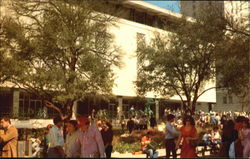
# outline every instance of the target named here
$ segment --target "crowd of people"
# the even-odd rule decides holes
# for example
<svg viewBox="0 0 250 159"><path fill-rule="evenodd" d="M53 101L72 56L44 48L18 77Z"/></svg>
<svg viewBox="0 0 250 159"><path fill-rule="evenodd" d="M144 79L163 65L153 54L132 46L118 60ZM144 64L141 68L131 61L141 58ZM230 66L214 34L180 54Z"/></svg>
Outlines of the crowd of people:
<svg viewBox="0 0 250 159"><path fill-rule="evenodd" d="M221 113L215 112L205 113L201 111L197 111L194 116L187 115L180 117L183 119L181 124L178 120L181 119L170 113L167 115L167 119L165 132L166 146L166 157L169 158L171 152L174 158L176 158L176 151L179 147L181 149L180 158L192 158L197 157L197 153L196 148L198 145L203 146L210 146L214 149L218 150L216 155L219 157L227 157L232 158L239 157L250 158L250 126L248 113L237 113L227 112ZM205 130L205 132L201 137L201 142L199 139L199 134ZM200 132L196 131L199 127Z"/></svg>
<svg viewBox="0 0 250 159"><path fill-rule="evenodd" d="M242 157L246 158L250 157L250 127L249 118L250 114L245 112L212 112L206 113L202 111L197 111L192 115L183 115L184 113L179 110L175 110L165 109L163 120L165 120L165 138L166 158L170 158L171 153L173 158L177 157L176 151L180 148L181 151L180 156L182 158L193 158L197 157L197 146L210 146L212 151L219 157L228 157L233 158L238 157ZM135 125L137 118L129 118L127 122L127 128L130 134L133 130L138 129ZM156 150L142 146L142 150L151 157L155 158L158 154ZM150 133L142 137L142 141L148 139L147 142L149 145L150 141ZM151 121L148 120L144 122L150 125ZM145 145L145 142L140 141L142 145ZM123 128L126 124L123 120ZM154 121L155 119L151 120Z"/></svg>
<svg viewBox="0 0 250 159"><path fill-rule="evenodd" d="M173 158L177 158L177 150L180 149L180 158L193 158L197 157L196 146L210 146L217 151L217 157L228 157L230 158L241 157L247 158L250 157L250 129L249 114L244 112L240 113L234 112L212 112L206 113L198 110L194 115L185 115L179 110L164 110L165 128L164 130L165 138L166 158L170 158L171 154ZM78 157L97 158L102 157L111 158L112 149L113 132L112 123L107 120L94 120L90 117L86 116L81 116L74 120L62 120L60 116L53 119L53 125L49 124L41 136L43 143L43 157L64 158ZM17 157L17 149L18 131L11 123L10 119L4 116L0 121L0 157ZM153 115L149 120L145 115L138 118L132 117L127 120L123 117L120 124L124 132L126 127L130 135L133 130L146 130L150 127L154 129L157 125L157 121ZM147 133L141 137L141 150L151 158L157 158L159 153L154 145L151 132L147 130Z"/></svg>
<svg viewBox="0 0 250 159"><path fill-rule="evenodd" d="M105 158L103 157L111 158L112 147L113 133L111 122L103 120L92 124L88 116L81 116L74 120L64 121L59 117L53 119L54 124L49 130L46 136L48 137L48 150L45 151L45 156L47 151L47 157L51 158L63 158L65 157L69 158L74 157L74 158L78 157L91 158ZM63 123L65 123L66 133L66 137L63 133Z"/></svg>

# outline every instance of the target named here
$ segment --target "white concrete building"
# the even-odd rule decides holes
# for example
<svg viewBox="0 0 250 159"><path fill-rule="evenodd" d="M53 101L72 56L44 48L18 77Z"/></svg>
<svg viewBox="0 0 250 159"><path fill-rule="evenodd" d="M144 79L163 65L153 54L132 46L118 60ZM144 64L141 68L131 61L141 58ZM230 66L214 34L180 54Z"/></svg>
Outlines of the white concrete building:
<svg viewBox="0 0 250 159"><path fill-rule="evenodd" d="M229 93L227 89L217 89L216 92L216 102L217 100L216 106L216 110L220 110L229 111L229 110L234 111L250 111L250 91L249 89L246 95L246 96L242 98L240 94L236 95L236 94ZM248 1L224 1L224 13L226 17L232 17L234 22L238 24L239 26L245 28L243 29L248 29L249 32L250 30L250 2ZM250 59L250 53L248 53L249 55L249 61ZM249 78L249 84L250 82L250 76Z"/></svg>
<svg viewBox="0 0 250 159"><path fill-rule="evenodd" d="M181 1L181 13L196 18L198 17L202 8L210 6L215 6L220 8L220 12L227 18L233 18L232 21L241 27L246 27L246 29L250 30L250 2L248 1ZM239 95L232 94L228 93L228 90L224 88L225 89L217 89L216 92L216 103L215 110L218 111L250 111L250 89L249 91L245 98L240 98ZM218 80L220 78L218 74L217 76ZM250 59L250 55L249 53L249 57Z"/></svg>
<svg viewBox="0 0 250 159"><path fill-rule="evenodd" d="M137 101L133 101L137 98L134 82L137 78L137 59L136 55L137 43L140 38L144 38L147 42L154 36L154 32L158 32L162 34L170 33L175 29L170 27L170 30L163 30L161 18L163 18L172 24L175 24L177 28L179 19L180 21L181 14L175 13L148 3L143 1L120 1L109 4L122 10L123 10L123 14L118 16L117 27L110 28L110 32L114 34L117 45L121 47L123 55L122 61L124 66L119 69L115 67L114 71L116 77L113 89L113 93L117 98L117 100L102 107L97 106L97 109L105 108L116 112L118 108L121 110L126 111L133 105L139 109L144 108ZM12 106L13 113L17 115L26 111L27 106L31 109L41 107L41 102L36 99L32 99L32 97L27 95L18 89L13 89L9 95L11 96L5 96L0 99L8 101ZM199 103L197 109L202 109L208 112L208 109L212 109L212 105L216 102L215 95L215 90L211 90L201 96L198 101ZM151 107L158 119L163 113L163 111L166 107L171 106L176 108L181 106L181 102L178 96L175 96L169 99L166 99L166 103L162 105L157 104ZM95 105L95 101L89 101L78 102L78 105L89 105L83 109L85 110L78 110L78 113L89 114L93 108L91 106ZM157 99L161 98L149 91L146 98ZM209 88L215 85L213 81L210 81L204 88ZM1 109L5 106L0 104ZM8 94L7 90L4 94Z"/></svg>

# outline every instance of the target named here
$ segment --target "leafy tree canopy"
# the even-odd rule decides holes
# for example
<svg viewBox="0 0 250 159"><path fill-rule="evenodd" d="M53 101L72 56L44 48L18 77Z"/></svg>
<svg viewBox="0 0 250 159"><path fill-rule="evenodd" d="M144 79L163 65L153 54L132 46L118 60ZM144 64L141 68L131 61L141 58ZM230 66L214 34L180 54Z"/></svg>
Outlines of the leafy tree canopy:
<svg viewBox="0 0 250 159"><path fill-rule="evenodd" d="M113 86L113 72L111 68L114 66L119 66L120 61L119 48L113 44L113 35L108 32L108 27L115 24L115 18L109 15L103 14L94 10L97 6L101 8L102 4L96 1L66 0L47 1L37 0L13 0L10 9L14 14L10 17L3 18L2 32L3 36L0 41L5 44L1 46L1 50L9 50L11 63L15 65L15 71L9 70L12 82L29 92L34 93L45 100L45 106L54 108L63 116L71 117L72 112L72 108L74 102L83 98L88 94L110 94ZM54 103L60 103L61 107L57 107Z"/></svg>

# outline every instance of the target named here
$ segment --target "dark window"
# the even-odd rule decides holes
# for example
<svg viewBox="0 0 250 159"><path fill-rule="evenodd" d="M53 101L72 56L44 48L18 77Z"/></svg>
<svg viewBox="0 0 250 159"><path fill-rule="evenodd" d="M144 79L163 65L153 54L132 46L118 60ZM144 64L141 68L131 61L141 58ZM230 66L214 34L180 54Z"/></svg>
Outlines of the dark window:
<svg viewBox="0 0 250 159"><path fill-rule="evenodd" d="M135 10L134 17L135 18L134 21L140 23L145 24L145 16L144 12L136 11Z"/></svg>
<svg viewBox="0 0 250 159"><path fill-rule="evenodd" d="M228 98L229 103L232 104L233 102L233 98L234 97L230 96Z"/></svg>
<svg viewBox="0 0 250 159"><path fill-rule="evenodd" d="M227 104L227 97L225 95L223 98L223 104Z"/></svg>
<svg viewBox="0 0 250 159"><path fill-rule="evenodd" d="M130 9L130 15L129 20L134 21L135 19L135 9Z"/></svg>
<svg viewBox="0 0 250 159"><path fill-rule="evenodd" d="M13 101L12 97L13 97L11 93L12 92L1 92L0 95L0 115L2 116L7 115L7 116L11 115L12 111L12 99Z"/></svg>
<svg viewBox="0 0 250 159"><path fill-rule="evenodd" d="M28 118L47 118L48 116L46 109L42 106L42 102L38 97L33 94L23 93L25 92L20 92L19 107L19 113L18 111L19 117Z"/></svg>

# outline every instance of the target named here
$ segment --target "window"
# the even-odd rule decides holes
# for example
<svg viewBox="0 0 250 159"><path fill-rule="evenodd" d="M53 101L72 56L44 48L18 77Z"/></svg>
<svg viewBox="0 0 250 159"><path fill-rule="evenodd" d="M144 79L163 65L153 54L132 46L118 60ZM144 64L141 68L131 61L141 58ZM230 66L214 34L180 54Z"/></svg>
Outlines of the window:
<svg viewBox="0 0 250 159"><path fill-rule="evenodd" d="M229 103L232 104L233 102L233 98L234 97L230 96L227 98L229 99Z"/></svg>
<svg viewBox="0 0 250 159"><path fill-rule="evenodd" d="M137 43L137 51L139 46L140 45L145 45L145 34L141 33L137 33L136 37Z"/></svg>
<svg viewBox="0 0 250 159"><path fill-rule="evenodd" d="M134 16L134 21L138 23L145 24L145 14L144 13L139 11L135 11Z"/></svg>
<svg viewBox="0 0 250 159"><path fill-rule="evenodd" d="M225 95L223 98L223 104L227 104L227 97Z"/></svg>
<svg viewBox="0 0 250 159"><path fill-rule="evenodd" d="M192 8L193 6L193 15L195 18L196 14L196 6L193 2Z"/></svg>
<svg viewBox="0 0 250 159"><path fill-rule="evenodd" d="M7 92L1 91L0 94L0 115L3 116L9 116L13 115L11 114L12 112L12 107L13 97L11 93L12 92Z"/></svg>
<svg viewBox="0 0 250 159"><path fill-rule="evenodd" d="M42 101L36 96L35 95L21 92L20 94L19 105L19 117L30 118L45 118L47 117L46 113L47 114L45 110L44 112L44 107L42 105Z"/></svg>

